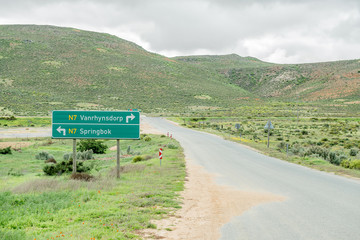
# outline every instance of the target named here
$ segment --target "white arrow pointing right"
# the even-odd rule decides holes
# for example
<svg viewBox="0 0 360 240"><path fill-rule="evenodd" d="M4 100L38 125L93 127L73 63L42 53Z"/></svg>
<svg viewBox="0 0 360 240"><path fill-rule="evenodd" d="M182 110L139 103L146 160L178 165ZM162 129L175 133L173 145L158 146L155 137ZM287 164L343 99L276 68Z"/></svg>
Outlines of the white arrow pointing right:
<svg viewBox="0 0 360 240"><path fill-rule="evenodd" d="M131 115L130 116L126 116L126 123L129 123L129 118L131 120L135 119L135 117L131 112Z"/></svg>

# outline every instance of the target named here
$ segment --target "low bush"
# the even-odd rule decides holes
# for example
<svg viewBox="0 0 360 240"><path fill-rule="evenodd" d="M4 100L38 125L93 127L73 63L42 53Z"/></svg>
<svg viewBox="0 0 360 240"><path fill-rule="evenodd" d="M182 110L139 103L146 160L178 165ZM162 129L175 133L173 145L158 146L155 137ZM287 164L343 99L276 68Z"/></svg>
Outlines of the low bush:
<svg viewBox="0 0 360 240"><path fill-rule="evenodd" d="M174 144L171 143L166 146L170 149L178 149L178 146Z"/></svg>
<svg viewBox="0 0 360 240"><path fill-rule="evenodd" d="M279 142L281 143L277 144L277 148L279 151L284 150L286 150L286 143L284 142Z"/></svg>
<svg viewBox="0 0 360 240"><path fill-rule="evenodd" d="M351 148L353 149L350 149L349 155L352 156L356 156L358 154L359 150L360 149L355 148Z"/></svg>
<svg viewBox="0 0 360 240"><path fill-rule="evenodd" d="M347 168L360 170L360 159L356 160L343 160L340 165L343 167Z"/></svg>
<svg viewBox="0 0 360 240"><path fill-rule="evenodd" d="M151 141L151 137L147 136L145 136L144 139L144 141Z"/></svg>
<svg viewBox="0 0 360 240"><path fill-rule="evenodd" d="M8 175L11 176L23 176L24 174L19 171L15 171L12 167L8 172Z"/></svg>
<svg viewBox="0 0 360 240"><path fill-rule="evenodd" d="M93 159L93 150L92 149L82 152L78 152L76 158L82 160L89 160Z"/></svg>
<svg viewBox="0 0 360 240"><path fill-rule="evenodd" d="M145 159L141 156L135 156L132 161L134 163L139 162L144 160Z"/></svg>
<svg viewBox="0 0 360 240"><path fill-rule="evenodd" d="M327 160L331 163L335 165L341 165L341 162L347 159L347 157L344 153L340 152L334 152L330 151L328 156L326 160Z"/></svg>
<svg viewBox="0 0 360 240"><path fill-rule="evenodd" d="M108 148L108 146L103 143L103 141L92 139L84 139L79 142L77 148L78 151L83 152L90 150L91 150L96 154L104 154Z"/></svg>
<svg viewBox="0 0 360 240"><path fill-rule="evenodd" d="M312 147L308 148L305 154L306 155L308 156L316 154L323 158L325 160L327 159L329 154L329 150L326 148L325 148L318 146L310 146Z"/></svg>
<svg viewBox="0 0 360 240"><path fill-rule="evenodd" d="M298 144L294 144L291 148L290 152L291 151L294 155L304 156L305 152L305 150L302 146Z"/></svg>
<svg viewBox="0 0 360 240"><path fill-rule="evenodd" d="M52 163L56 164L57 163L55 159L54 158L50 158L50 159L45 160L45 163Z"/></svg>
<svg viewBox="0 0 360 240"><path fill-rule="evenodd" d="M87 173L72 173L70 177L70 179L83 181L87 181L88 182L94 179L95 178L91 175Z"/></svg>
<svg viewBox="0 0 360 240"><path fill-rule="evenodd" d="M36 159L41 160L47 160L52 158L53 160L54 158L54 156L45 151L43 151L39 153L35 156Z"/></svg>
<svg viewBox="0 0 360 240"><path fill-rule="evenodd" d="M349 168L354 169L360 170L360 159L356 160L354 160L350 161Z"/></svg>
<svg viewBox="0 0 360 240"><path fill-rule="evenodd" d="M341 166L345 168L349 168L350 164L350 160L345 160L341 162L340 166Z"/></svg>
<svg viewBox="0 0 360 240"><path fill-rule="evenodd" d="M10 146L2 149L0 149L0 154L12 154L11 147Z"/></svg>
<svg viewBox="0 0 360 240"><path fill-rule="evenodd" d="M52 176L56 175L60 175L64 173L68 173L72 172L73 168L73 162L71 157L68 161L63 161L59 163L53 164L48 164L44 166L43 171L46 175ZM82 172L88 172L92 169L88 166L84 166L82 161L77 161L77 172L81 173Z"/></svg>

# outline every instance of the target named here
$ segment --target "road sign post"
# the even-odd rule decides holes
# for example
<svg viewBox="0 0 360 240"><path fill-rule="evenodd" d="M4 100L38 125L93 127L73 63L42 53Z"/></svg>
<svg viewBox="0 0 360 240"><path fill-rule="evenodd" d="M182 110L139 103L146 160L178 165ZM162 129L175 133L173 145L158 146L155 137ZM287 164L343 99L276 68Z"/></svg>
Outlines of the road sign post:
<svg viewBox="0 0 360 240"><path fill-rule="evenodd" d="M274 129L274 128L270 120L268 120L268 121L264 128L267 129L268 135L267 147L269 148L270 136L270 130L273 129Z"/></svg>
<svg viewBox="0 0 360 240"><path fill-rule="evenodd" d="M241 142L241 135L242 137L241 130L241 126L238 122L237 124L236 122L235 127L238 131L239 132L240 140Z"/></svg>
<svg viewBox="0 0 360 240"><path fill-rule="evenodd" d="M76 173L77 169L76 160L76 139L73 139L73 173Z"/></svg>
<svg viewBox="0 0 360 240"><path fill-rule="evenodd" d="M117 139L117 178L120 178L120 156L121 152L120 147L120 141L121 140Z"/></svg>
<svg viewBox="0 0 360 240"><path fill-rule="evenodd" d="M121 177L120 176L120 139L140 139L140 112L136 111L81 111L73 110L69 111L63 110L53 111L52 116L52 138L59 139L73 139L73 172L76 172L76 139L117 139L117 178Z"/></svg>

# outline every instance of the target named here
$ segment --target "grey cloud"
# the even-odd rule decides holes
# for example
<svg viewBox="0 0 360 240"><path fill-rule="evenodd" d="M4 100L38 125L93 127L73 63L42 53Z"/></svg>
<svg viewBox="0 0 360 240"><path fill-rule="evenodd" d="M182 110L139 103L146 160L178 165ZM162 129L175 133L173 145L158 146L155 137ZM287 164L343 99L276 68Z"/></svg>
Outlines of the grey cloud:
<svg viewBox="0 0 360 240"><path fill-rule="evenodd" d="M360 49L360 1L356 0L304 0L300 1L292 0L257 0L253 1L241 0L104 0L34 0L30 1L22 0L4 1L0 0L0 21L18 23L50 24L63 26L76 27L94 31L106 31L126 39L132 40L152 51L164 53L174 53L182 55L196 53L200 51L218 54L235 52L240 55L246 55L257 54L253 57L265 59L277 59L277 61L320 61L325 57L330 60L360 57L360 52L355 49ZM355 51L349 51L349 46L353 47Z"/></svg>

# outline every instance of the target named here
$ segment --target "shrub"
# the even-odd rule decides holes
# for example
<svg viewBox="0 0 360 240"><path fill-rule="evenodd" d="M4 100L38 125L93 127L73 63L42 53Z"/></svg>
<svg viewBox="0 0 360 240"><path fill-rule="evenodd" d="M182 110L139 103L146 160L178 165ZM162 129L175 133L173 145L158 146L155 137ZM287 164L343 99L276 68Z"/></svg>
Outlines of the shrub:
<svg viewBox="0 0 360 240"><path fill-rule="evenodd" d="M14 169L12 168L8 171L8 175L11 176L23 176L24 174L19 171L14 171Z"/></svg>
<svg viewBox="0 0 360 240"><path fill-rule="evenodd" d="M329 152L329 154L327 160L329 160L329 162L335 165L340 165L342 161L346 160L347 159L346 155L342 154L344 153L333 152Z"/></svg>
<svg viewBox="0 0 360 240"><path fill-rule="evenodd" d="M139 162L144 160L145 159L141 156L135 156L132 161L134 163Z"/></svg>
<svg viewBox="0 0 360 240"><path fill-rule="evenodd" d="M277 145L277 149L279 150L283 150L286 149L286 143L285 142L281 142Z"/></svg>
<svg viewBox="0 0 360 240"><path fill-rule="evenodd" d="M87 173L72 173L70 177L70 179L84 181L90 181L94 179L95 178L91 175Z"/></svg>
<svg viewBox="0 0 360 240"><path fill-rule="evenodd" d="M53 160L54 158L54 156L45 151L43 151L39 153L35 156L36 159L41 160L47 160L52 158Z"/></svg>
<svg viewBox="0 0 360 240"><path fill-rule="evenodd" d="M88 160L93 159L93 150L91 149L83 152L78 152L76 156L77 159L84 160Z"/></svg>
<svg viewBox="0 0 360 240"><path fill-rule="evenodd" d="M170 149L178 149L178 146L174 144L171 143L166 146Z"/></svg>
<svg viewBox="0 0 360 240"><path fill-rule="evenodd" d="M93 159L93 150L92 149L82 152L77 152L76 157L77 160L88 160ZM63 155L63 159L66 161L70 160L71 159L72 159L73 154L71 153L66 153Z"/></svg>
<svg viewBox="0 0 360 240"><path fill-rule="evenodd" d="M57 163L55 159L54 158L50 158L50 159L45 160L45 163L52 163L56 164Z"/></svg>
<svg viewBox="0 0 360 240"><path fill-rule="evenodd" d="M308 135L308 131L304 130L302 130L301 133L303 135Z"/></svg>
<svg viewBox="0 0 360 240"><path fill-rule="evenodd" d="M103 141L92 139L84 139L86 140L81 140L78 144L77 149L78 151L83 152L91 149L95 154L104 154L105 152L108 148L108 146L103 143Z"/></svg>
<svg viewBox="0 0 360 240"><path fill-rule="evenodd" d="M342 161L340 165L345 168L349 168L350 164L350 161L349 160L346 160Z"/></svg>
<svg viewBox="0 0 360 240"><path fill-rule="evenodd" d="M303 156L305 153L305 151L303 147L300 147L302 146L298 144L294 144L291 149L290 151L294 154L296 155Z"/></svg>
<svg viewBox="0 0 360 240"><path fill-rule="evenodd" d="M151 137L147 136L145 138L144 136L144 141L151 141Z"/></svg>
<svg viewBox="0 0 360 240"><path fill-rule="evenodd" d="M47 164L49 165L44 166L43 171L46 175L52 176L57 174L58 172L57 173L57 169L56 165L52 164Z"/></svg>
<svg viewBox="0 0 360 240"><path fill-rule="evenodd" d="M329 154L327 160L331 163L336 162L338 157L336 153L337 152L329 152Z"/></svg>
<svg viewBox="0 0 360 240"><path fill-rule="evenodd" d="M310 146L312 147L308 148L305 154L305 155L310 156L316 154L323 158L323 159L327 159L329 154L329 150L326 148L321 147L317 146Z"/></svg>
<svg viewBox="0 0 360 240"><path fill-rule="evenodd" d="M72 153L65 153L63 156L63 160L67 161L72 157Z"/></svg>
<svg viewBox="0 0 360 240"><path fill-rule="evenodd" d="M346 143L344 146L345 149L351 149L353 147L353 143Z"/></svg>
<svg viewBox="0 0 360 240"><path fill-rule="evenodd" d="M360 170L360 159L356 160L354 160L350 161L349 168L353 169L357 169Z"/></svg>
<svg viewBox="0 0 360 240"><path fill-rule="evenodd" d="M11 147L10 146L2 149L0 149L0 154L12 154Z"/></svg>
<svg viewBox="0 0 360 240"><path fill-rule="evenodd" d="M71 157L68 161L63 161L59 163L55 164L46 164L48 165L44 166L43 171L44 173L51 176L56 175L60 175L64 173L68 173L72 172L73 168L72 169L73 162ZM77 160L77 172L87 172L91 170L92 169L88 166L84 166L83 163L84 162L78 162Z"/></svg>
<svg viewBox="0 0 360 240"><path fill-rule="evenodd" d="M356 156L358 154L359 150L360 149L355 148L351 148L353 149L350 149L349 155L352 156Z"/></svg>

